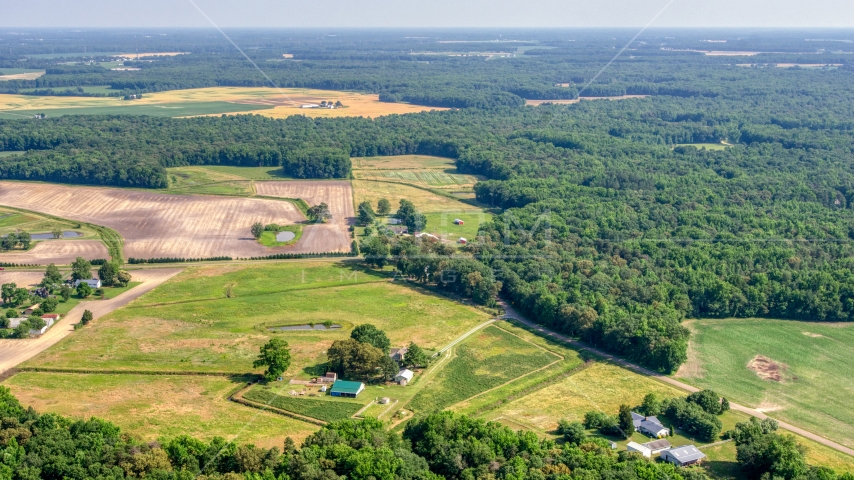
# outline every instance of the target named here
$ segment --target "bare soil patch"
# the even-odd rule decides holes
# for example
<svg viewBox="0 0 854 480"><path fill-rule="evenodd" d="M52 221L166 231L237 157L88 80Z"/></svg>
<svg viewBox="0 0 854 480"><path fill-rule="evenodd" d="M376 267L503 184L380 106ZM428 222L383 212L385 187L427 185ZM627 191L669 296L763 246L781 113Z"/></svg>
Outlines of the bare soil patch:
<svg viewBox="0 0 854 480"><path fill-rule="evenodd" d="M44 275L43 272L19 271L5 270L0 272L0 284L15 283L20 287L33 287L40 283Z"/></svg>
<svg viewBox="0 0 854 480"><path fill-rule="evenodd" d="M282 201L233 197L180 195L95 187L75 187L38 183L0 182L0 204L13 206L76 220L107 226L119 232L125 239L125 257L156 258L168 257L201 258L221 256L242 257L262 256L280 252L284 249L270 249L258 244L250 234L250 227L254 222L291 224L301 221L305 218L293 204ZM301 243L308 246L304 251L326 251L310 244L313 237L304 235Z"/></svg>
<svg viewBox="0 0 854 480"><path fill-rule="evenodd" d="M4 75L0 75L0 81L11 80L34 80L38 78L46 73L44 70L39 72L35 72L16 74Z"/></svg>
<svg viewBox="0 0 854 480"><path fill-rule="evenodd" d="M813 338L826 338L825 336L820 334L809 332L804 331L804 332L801 333L804 335Z"/></svg>
<svg viewBox="0 0 854 480"><path fill-rule="evenodd" d="M82 257L88 260L99 259L108 259L110 255L104 244L97 240L50 240L37 243L30 251L11 252L0 254L0 261L9 263L28 264L41 264L46 265L51 263L60 264L70 264L78 257Z"/></svg>
<svg viewBox="0 0 854 480"><path fill-rule="evenodd" d="M761 379L779 382L783 382L786 377L788 366L779 362L776 362L768 358L761 355L757 355L747 363L747 368L755 372Z"/></svg>
<svg viewBox="0 0 854 480"><path fill-rule="evenodd" d="M326 252L346 252L350 250L350 244L349 227L355 223L352 186L349 181L265 181L256 183L256 191L258 195L286 198L299 198L304 200L310 205L316 205L322 202L327 204L333 217L329 223L308 225L304 228L302 238L293 246L276 248L267 250L280 250L297 253Z"/></svg>
<svg viewBox="0 0 854 480"><path fill-rule="evenodd" d="M687 351L687 359L680 367L674 375L677 378L702 378L704 374L704 370L696 346L695 341L691 340L688 344ZM696 333L692 326L693 321L688 320L682 324L691 331L692 337L695 337Z"/></svg>

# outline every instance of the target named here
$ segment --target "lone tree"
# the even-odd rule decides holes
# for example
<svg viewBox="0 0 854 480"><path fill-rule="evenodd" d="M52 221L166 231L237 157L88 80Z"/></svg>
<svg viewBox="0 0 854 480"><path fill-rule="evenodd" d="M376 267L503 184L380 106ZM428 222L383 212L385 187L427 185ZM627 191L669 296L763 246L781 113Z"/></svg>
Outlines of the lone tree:
<svg viewBox="0 0 854 480"><path fill-rule="evenodd" d="M91 269L92 267L90 262L82 257L77 257L75 261L72 264L72 278L74 281L79 280L83 280L92 279Z"/></svg>
<svg viewBox="0 0 854 480"><path fill-rule="evenodd" d="M367 225L373 222L376 218L376 214L373 209L369 201L362 201L358 206L358 221L363 225Z"/></svg>
<svg viewBox="0 0 854 480"><path fill-rule="evenodd" d="M320 203L319 205L313 206L308 209L307 212L309 219L315 222L324 223L328 222L332 217L327 204L325 203Z"/></svg>
<svg viewBox="0 0 854 480"><path fill-rule="evenodd" d="M391 202L387 199L383 198L378 201L377 208L377 213L383 216L388 215L391 211Z"/></svg>
<svg viewBox="0 0 854 480"><path fill-rule="evenodd" d="M255 222L251 227L251 232L253 236L255 239L259 239L262 234L264 230L264 225L259 222Z"/></svg>
<svg viewBox="0 0 854 480"><path fill-rule="evenodd" d="M390 341L384 332L371 324L363 324L354 328L354 329L351 333L351 338L359 342L371 345L387 354L388 354L390 347Z"/></svg>
<svg viewBox="0 0 854 480"><path fill-rule="evenodd" d="M423 349L413 342L411 342L405 355L403 361L405 365L413 367L424 367L428 365L430 360L427 354Z"/></svg>
<svg viewBox="0 0 854 480"><path fill-rule="evenodd" d="M62 279L62 275L59 269L54 265L56 264L50 263L47 268L45 274L41 283L41 286L50 289L56 285L61 283Z"/></svg>
<svg viewBox="0 0 854 480"><path fill-rule="evenodd" d="M76 291L79 297L82 298L86 298L90 296L93 292L91 286L84 282L78 284Z"/></svg>
<svg viewBox="0 0 854 480"><path fill-rule="evenodd" d="M253 367L258 368L266 365L267 369L264 374L265 378L269 381L274 381L284 373L290 365L291 361L288 342L280 339L274 338L261 347L259 356L253 363Z"/></svg>
<svg viewBox="0 0 854 480"><path fill-rule="evenodd" d="M89 323L93 320L93 316L92 312L88 310L84 310L80 323L83 325L87 325Z"/></svg>
<svg viewBox="0 0 854 480"><path fill-rule="evenodd" d="M634 426L631 414L631 406L624 404L619 406L619 412L618 423L619 427L622 431L624 437L629 438L634 430Z"/></svg>

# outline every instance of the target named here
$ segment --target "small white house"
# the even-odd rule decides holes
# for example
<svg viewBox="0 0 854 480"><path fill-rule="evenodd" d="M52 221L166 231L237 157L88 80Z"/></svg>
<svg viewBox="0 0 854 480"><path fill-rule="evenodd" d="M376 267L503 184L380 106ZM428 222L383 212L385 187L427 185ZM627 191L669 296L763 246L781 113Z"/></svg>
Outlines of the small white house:
<svg viewBox="0 0 854 480"><path fill-rule="evenodd" d="M642 454L644 457L651 458L652 452L649 448L641 444L632 441L627 444L626 448L628 452L636 452Z"/></svg>
<svg viewBox="0 0 854 480"><path fill-rule="evenodd" d="M88 280L79 280L75 281L74 285L75 289L80 283L85 283L89 285L89 286L94 289L103 287L100 279L90 279Z"/></svg>
<svg viewBox="0 0 854 480"><path fill-rule="evenodd" d="M399 372L395 377L395 382L402 386L406 386L412 379L415 373L408 369L404 369Z"/></svg>

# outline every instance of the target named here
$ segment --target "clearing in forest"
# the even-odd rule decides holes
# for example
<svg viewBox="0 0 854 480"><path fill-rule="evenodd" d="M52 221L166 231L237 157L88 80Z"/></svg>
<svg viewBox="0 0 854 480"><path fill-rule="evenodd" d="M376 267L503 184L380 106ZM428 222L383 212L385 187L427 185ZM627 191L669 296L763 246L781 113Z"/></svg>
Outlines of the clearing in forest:
<svg viewBox="0 0 854 480"><path fill-rule="evenodd" d="M713 389L744 404L769 411L773 416L826 436L848 447L854 447L854 415L850 408L851 384L854 379L854 324L848 324L758 319L728 319L724 320L696 320L690 325L694 333L691 342L701 369L701 374L684 379L700 387Z"/></svg>
<svg viewBox="0 0 854 480"><path fill-rule="evenodd" d="M342 237L334 228L323 225L307 225L300 241L295 246L268 248L257 243L250 233L250 227L254 222L288 224L306 221L303 215L291 202L265 199L167 194L144 191L91 187L75 187L42 183L0 182L0 204L11 206L105 226L118 231L125 240L124 249L125 257L144 258L178 257L189 258L204 258L221 256L240 257L264 256L279 253L300 253L342 251L350 251L350 239ZM348 212L336 209L346 187L338 186L334 188L321 188L315 192L314 201L325 199L329 205L334 218L344 218ZM299 193L307 189L302 186L282 188L287 193Z"/></svg>

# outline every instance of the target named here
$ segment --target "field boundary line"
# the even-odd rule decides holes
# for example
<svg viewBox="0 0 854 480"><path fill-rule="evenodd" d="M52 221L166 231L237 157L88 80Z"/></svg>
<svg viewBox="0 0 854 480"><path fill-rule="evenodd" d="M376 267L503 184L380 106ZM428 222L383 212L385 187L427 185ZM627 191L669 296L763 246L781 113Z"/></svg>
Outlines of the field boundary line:
<svg viewBox="0 0 854 480"><path fill-rule="evenodd" d="M497 321L497 319L493 318L475 327L453 341L437 352L438 353L433 355L436 356L453 347L465 340L476 332L489 326Z"/></svg>
<svg viewBox="0 0 854 480"><path fill-rule="evenodd" d="M555 356L561 360L565 360L564 356L557 353L549 350L526 339L518 335L503 328L499 324L495 324L494 327L498 329L527 343L545 352Z"/></svg>
<svg viewBox="0 0 854 480"><path fill-rule="evenodd" d="M376 403L376 400L373 400L361 408L355 413L353 415L351 418L361 417L362 412L363 412Z"/></svg>
<svg viewBox="0 0 854 480"><path fill-rule="evenodd" d="M728 443L733 441L733 439L725 439L727 440L723 440L715 442L700 446L696 447L699 449L703 449L706 448L713 447Z"/></svg>
<svg viewBox="0 0 854 480"><path fill-rule="evenodd" d="M17 367L17 373L23 373L27 372L36 373L58 373L69 374L92 375L138 375L161 376L201 376L224 377L246 377L254 374L231 372L205 372L183 371L167 371L145 370L104 370L82 369L43 367Z"/></svg>
<svg viewBox="0 0 854 480"><path fill-rule="evenodd" d="M399 400L396 400L386 408L377 418L379 419L387 414L393 407L399 403Z"/></svg>

